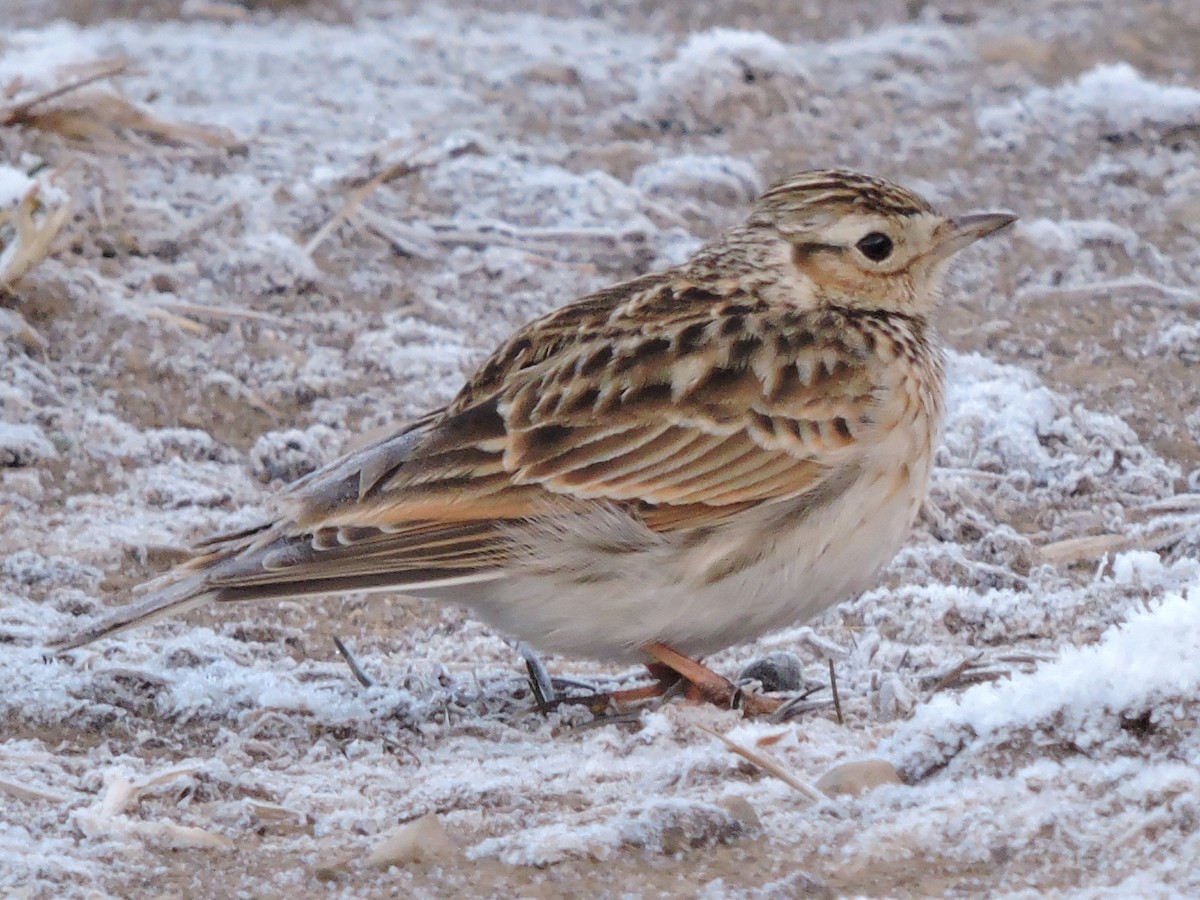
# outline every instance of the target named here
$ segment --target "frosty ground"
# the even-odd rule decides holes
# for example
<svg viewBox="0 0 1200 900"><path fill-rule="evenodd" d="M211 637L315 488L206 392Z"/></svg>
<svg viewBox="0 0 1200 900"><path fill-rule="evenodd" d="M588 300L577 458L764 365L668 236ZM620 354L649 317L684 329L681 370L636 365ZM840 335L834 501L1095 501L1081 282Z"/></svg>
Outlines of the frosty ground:
<svg viewBox="0 0 1200 900"><path fill-rule="evenodd" d="M46 0L0 4L0 211L38 190L30 221L43 226L67 209L50 254L0 295L0 891L17 896L557 895L1152 895L1200 893L1200 499L1200 7L1193 3L921 3L605 5L558 3L125 4ZM929 500L911 540L878 588L812 622L710 659L729 674L775 650L798 653L816 690L812 711L789 723L745 722L735 713L672 704L597 726L582 708L538 714L515 649L456 610L382 595L208 610L53 659L43 645L176 561L191 540L255 521L276 489L332 455L452 397L465 372L517 324L589 290L679 259L742 214L757 191L790 170L836 164L877 172L914 188L948 211L1007 208L1022 216L1016 229L963 255L938 321L952 354L950 415ZM638 677L596 661L548 658L552 673L606 686ZM901 778L855 795L868 781L834 767L870 759ZM9 218L0 227L0 276L30 238ZM716 734L825 794L818 801L730 749ZM363 688L333 648L343 639L374 683ZM828 704L828 659L836 669L843 722ZM95 82L25 108L25 101L94 75Z"/></svg>

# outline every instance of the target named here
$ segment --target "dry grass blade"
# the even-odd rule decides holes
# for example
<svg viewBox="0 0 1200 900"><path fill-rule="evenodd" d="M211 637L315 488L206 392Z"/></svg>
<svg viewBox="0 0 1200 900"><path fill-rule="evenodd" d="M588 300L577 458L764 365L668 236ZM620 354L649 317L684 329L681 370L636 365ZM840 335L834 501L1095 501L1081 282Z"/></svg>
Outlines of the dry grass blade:
<svg viewBox="0 0 1200 900"><path fill-rule="evenodd" d="M279 317L268 313L219 305L206 305L196 304L180 301L160 302L157 307L183 315L188 315L200 318L223 319L230 318L257 321L280 327L287 327L288 323Z"/></svg>
<svg viewBox="0 0 1200 900"><path fill-rule="evenodd" d="M795 777L777 761L765 754L756 752L733 741L726 736L703 725L695 724L698 729L722 741L731 751L787 784L814 803L822 802L828 799L822 792Z"/></svg>
<svg viewBox="0 0 1200 900"><path fill-rule="evenodd" d="M38 802L65 803L65 798L55 794L4 780L0 780L0 792L20 800L32 802Z"/></svg>
<svg viewBox="0 0 1200 900"><path fill-rule="evenodd" d="M333 638L333 642L337 650L347 664L356 681L364 688L369 688L373 686L374 682L364 671L341 639L336 634Z"/></svg>
<svg viewBox="0 0 1200 900"><path fill-rule="evenodd" d="M366 207L362 207L347 214L346 218L358 221L370 231L389 243L395 252L408 256L428 260L436 260L439 255L439 249L433 240L433 233L427 228L392 220ZM309 246L315 246L311 241Z"/></svg>
<svg viewBox="0 0 1200 900"><path fill-rule="evenodd" d="M832 658L827 659L832 697L838 725L844 725L845 724L840 701L840 697L838 689L834 662Z"/></svg>
<svg viewBox="0 0 1200 900"><path fill-rule="evenodd" d="M810 648L818 654L830 660L847 657L850 651L825 637L819 635L810 628L806 627L801 629L796 640Z"/></svg>
<svg viewBox="0 0 1200 900"><path fill-rule="evenodd" d="M1037 562L1056 565L1070 564L1111 554L1127 552L1133 550L1159 550L1200 530L1200 522L1196 521L1168 522L1139 534L1128 535L1106 534L1067 539L1049 544L1037 549Z"/></svg>
<svg viewBox="0 0 1200 900"><path fill-rule="evenodd" d="M34 183L13 210L0 211L0 289L6 288L19 280L50 254L50 246L69 216L70 206L68 202L51 209L41 202L39 185ZM6 234L12 237L6 240Z"/></svg>
<svg viewBox="0 0 1200 900"><path fill-rule="evenodd" d="M97 60L77 69L79 73L55 87L0 109L0 126L21 126L54 133L70 140L83 141L117 140L119 131L126 130L142 134L161 141L183 145L197 145L220 149L237 146L240 141L228 130L210 126L170 122L158 117L116 94L105 91L80 92L85 88L127 73L132 65L127 58Z"/></svg>
<svg viewBox="0 0 1200 900"><path fill-rule="evenodd" d="M455 246L495 246L511 248L545 259L552 259L567 244L582 247L589 256L602 256L607 253L634 255L648 244L647 232L638 227L616 230L594 227L542 227L520 226L497 220L481 220L465 226L452 221L425 223L432 231L431 239L440 245Z"/></svg>
<svg viewBox="0 0 1200 900"><path fill-rule="evenodd" d="M1125 535L1103 534L1060 540L1037 549L1036 556L1038 562L1054 565L1070 564L1084 560L1096 558L1112 552L1121 552L1132 547L1132 539Z"/></svg>
<svg viewBox="0 0 1200 900"><path fill-rule="evenodd" d="M0 308L0 342L12 338L19 342L27 351L44 354L47 348L45 339L16 311Z"/></svg>
<svg viewBox="0 0 1200 900"><path fill-rule="evenodd" d="M525 663L529 679L529 683L534 693L538 708L544 710L558 698L553 681L544 663L534 650L524 642L519 642L517 648Z"/></svg>
<svg viewBox="0 0 1200 900"><path fill-rule="evenodd" d="M1187 493L1176 495L1147 503L1140 511L1153 514L1174 513L1200 512L1200 493Z"/></svg>
<svg viewBox="0 0 1200 900"><path fill-rule="evenodd" d="M209 329L202 324L198 323L160 307L150 307L145 310L145 315L163 320L185 332L200 335L207 334Z"/></svg>
<svg viewBox="0 0 1200 900"><path fill-rule="evenodd" d="M768 721L779 723L788 722L812 712L828 709L833 706L833 700L811 700L806 697L797 697L786 702L768 717Z"/></svg>
<svg viewBox="0 0 1200 900"><path fill-rule="evenodd" d="M232 133L224 129L187 123L170 122L141 109L126 99L110 94L91 93L86 98L86 103L52 109L43 113L31 114L21 123L33 128L56 133L70 140L85 141L117 140L119 131L123 129L142 134L161 141L182 145L197 145L220 149L235 147L240 143Z"/></svg>
<svg viewBox="0 0 1200 900"><path fill-rule="evenodd" d="M15 104L0 112L0 126L10 126L27 124L33 108L97 82L125 74L131 65L131 61L125 58L114 58L95 61L80 67L80 74L58 86Z"/></svg>
<svg viewBox="0 0 1200 900"><path fill-rule="evenodd" d="M1156 305L1168 308L1188 308L1200 305L1200 294L1194 290L1160 283L1143 276L1132 276L1082 286L1043 288L1031 288L1021 291L1015 301L1020 304L1054 302L1082 302L1099 296L1104 297L1116 295L1127 296L1136 302L1148 296Z"/></svg>
<svg viewBox="0 0 1200 900"><path fill-rule="evenodd" d="M1012 678L1015 672L1031 672L1040 664L1055 659L1057 654L1028 651L1030 652L981 653L965 658L947 669L934 672L921 678L919 682L926 695L926 700L943 691Z"/></svg>
<svg viewBox="0 0 1200 900"><path fill-rule="evenodd" d="M343 218L357 220L370 231L389 243L397 253L422 259L433 260L442 257L442 246L506 247L524 252L532 258L555 264L555 255L567 244L584 245L587 254L626 253L625 248L636 248L646 244L646 232L636 228L615 232L597 228L537 228L517 226L498 221L485 221L465 228L453 222L434 222L406 223L395 220L364 206L345 213ZM315 246L314 242L324 238L328 231L324 230L306 248ZM594 266L577 266L582 271L594 272Z"/></svg>
<svg viewBox="0 0 1200 900"><path fill-rule="evenodd" d="M304 247L304 251L309 257L337 226L350 217L372 193L385 183L399 178L403 178L432 167L446 160L451 160L470 153L483 153L482 148L472 140L445 148L440 152L430 154L430 145L424 145L402 159L386 166L380 171L354 187L335 214L313 234Z"/></svg>
<svg viewBox="0 0 1200 900"><path fill-rule="evenodd" d="M104 792L96 808L97 812L103 816L115 816L123 813L145 795L180 778L189 777L199 771L199 765L182 765L162 772L138 782L131 781L119 773L114 773L107 778Z"/></svg>

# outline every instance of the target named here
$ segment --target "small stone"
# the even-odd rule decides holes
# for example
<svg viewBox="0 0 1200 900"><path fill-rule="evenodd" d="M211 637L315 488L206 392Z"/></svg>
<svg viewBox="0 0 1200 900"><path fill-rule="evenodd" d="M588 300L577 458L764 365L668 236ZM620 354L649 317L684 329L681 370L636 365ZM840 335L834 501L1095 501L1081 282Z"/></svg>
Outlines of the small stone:
<svg viewBox="0 0 1200 900"><path fill-rule="evenodd" d="M574 67L553 62L545 62L528 67L522 74L526 81L559 86L574 86L582 83L582 77L578 69Z"/></svg>
<svg viewBox="0 0 1200 900"><path fill-rule="evenodd" d="M826 772L816 783L815 787L828 796L844 795L857 796L885 784L903 784L894 766L889 761L878 759L869 759L849 762L835 766Z"/></svg>
<svg viewBox="0 0 1200 900"><path fill-rule="evenodd" d="M367 865L383 869L393 866L403 866L453 856L454 848L438 816L432 813L388 831L371 851L366 860Z"/></svg>
<svg viewBox="0 0 1200 900"><path fill-rule="evenodd" d="M40 427L30 424L0 422L0 466L18 468L31 466L43 460L57 458L58 454L53 445Z"/></svg>
<svg viewBox="0 0 1200 900"><path fill-rule="evenodd" d="M758 833L762 827L761 822L753 805L743 797L735 795L721 800L719 805L726 810L746 829L747 833Z"/></svg>
<svg viewBox="0 0 1200 900"><path fill-rule="evenodd" d="M331 882L340 879L350 871L353 861L352 857L346 854L337 854L321 857L316 863L313 870L317 879L323 882Z"/></svg>
<svg viewBox="0 0 1200 900"><path fill-rule="evenodd" d="M758 829L749 826L740 817L725 806L694 801L673 799L653 802L620 825L624 844L670 856L702 848L731 843L759 834Z"/></svg>
<svg viewBox="0 0 1200 900"><path fill-rule="evenodd" d="M799 690L804 684L802 663L796 655L785 651L778 651L751 663L743 669L739 676L739 681L759 681L764 692L791 691Z"/></svg>

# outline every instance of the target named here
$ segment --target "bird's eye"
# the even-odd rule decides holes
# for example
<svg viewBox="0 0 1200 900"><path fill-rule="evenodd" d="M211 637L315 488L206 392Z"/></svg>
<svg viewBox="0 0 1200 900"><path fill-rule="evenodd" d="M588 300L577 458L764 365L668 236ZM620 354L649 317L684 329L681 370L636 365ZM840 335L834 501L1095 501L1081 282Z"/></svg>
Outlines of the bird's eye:
<svg viewBox="0 0 1200 900"><path fill-rule="evenodd" d="M894 246L892 240L885 234L878 232L871 232L858 241L856 247L865 257L875 262L880 262L886 259L892 252Z"/></svg>

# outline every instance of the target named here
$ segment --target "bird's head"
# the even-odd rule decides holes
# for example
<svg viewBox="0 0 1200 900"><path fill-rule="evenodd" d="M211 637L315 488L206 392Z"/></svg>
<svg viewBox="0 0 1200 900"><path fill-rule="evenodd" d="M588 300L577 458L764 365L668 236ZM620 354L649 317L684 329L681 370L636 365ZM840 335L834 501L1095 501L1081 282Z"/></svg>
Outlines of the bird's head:
<svg viewBox="0 0 1200 900"><path fill-rule="evenodd" d="M917 194L884 180L849 171L821 170L800 173L774 185L759 198L744 227L754 242L772 245L776 271L785 285L794 281L796 299L804 305L829 305L921 315L927 315L940 296L950 257L961 249L1015 221L1015 215L997 212L950 217L943 215Z"/></svg>

